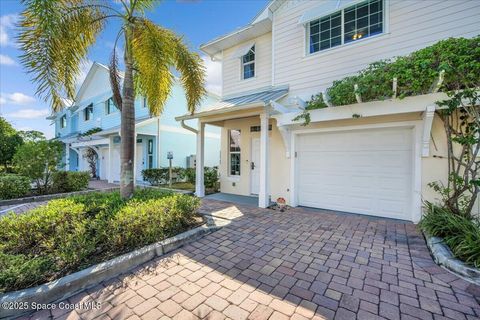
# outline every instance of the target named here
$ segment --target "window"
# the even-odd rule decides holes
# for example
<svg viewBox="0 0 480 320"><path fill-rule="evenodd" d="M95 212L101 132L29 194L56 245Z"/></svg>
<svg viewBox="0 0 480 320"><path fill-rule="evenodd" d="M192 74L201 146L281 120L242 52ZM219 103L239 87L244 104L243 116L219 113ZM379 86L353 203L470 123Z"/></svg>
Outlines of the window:
<svg viewBox="0 0 480 320"><path fill-rule="evenodd" d="M142 107L145 108L147 107L147 100L144 96L143 101Z"/></svg>
<svg viewBox="0 0 480 320"><path fill-rule="evenodd" d="M247 54L242 57L242 65L243 79L247 79L251 78L255 76L255 46L254 44Z"/></svg>
<svg viewBox="0 0 480 320"><path fill-rule="evenodd" d="M261 132L261 126L251 126L250 128L250 132ZM270 123L269 126L268 130L270 131L272 130L272 126Z"/></svg>
<svg viewBox="0 0 480 320"><path fill-rule="evenodd" d="M241 134L240 130L230 130L229 133L229 162L230 166L229 171L231 176L239 176L240 174L241 161L241 157L240 150L241 152L240 143L240 138Z"/></svg>
<svg viewBox="0 0 480 320"><path fill-rule="evenodd" d="M313 53L362 39L382 33L384 20L383 0L369 0L352 6L316 20L310 22L307 27L309 43L309 53Z"/></svg>
<svg viewBox="0 0 480 320"><path fill-rule="evenodd" d="M66 115L63 115L60 119L60 126L61 128L65 128L67 125L67 119Z"/></svg>
<svg viewBox="0 0 480 320"><path fill-rule="evenodd" d="M153 139L149 139L148 142L148 168L151 169L153 168Z"/></svg>
<svg viewBox="0 0 480 320"><path fill-rule="evenodd" d="M93 103L91 103L85 108L84 113L84 120L87 121L91 120L93 117Z"/></svg>
<svg viewBox="0 0 480 320"><path fill-rule="evenodd" d="M107 100L106 99L105 106L105 114L109 115L110 114L114 113L116 110L117 109L112 97Z"/></svg>

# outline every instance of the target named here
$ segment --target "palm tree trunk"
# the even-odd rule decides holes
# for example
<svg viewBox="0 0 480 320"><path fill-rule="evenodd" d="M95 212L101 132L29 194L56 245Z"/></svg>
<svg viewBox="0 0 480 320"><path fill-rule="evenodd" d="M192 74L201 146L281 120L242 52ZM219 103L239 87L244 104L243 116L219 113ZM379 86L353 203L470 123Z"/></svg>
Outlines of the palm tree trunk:
<svg viewBox="0 0 480 320"><path fill-rule="evenodd" d="M135 96L133 78L133 70L131 53L128 47L128 37L126 37L126 45L124 58L125 66L125 73L123 87L123 100L121 114L121 168L120 191L122 198L129 198L133 195L134 187L134 158L135 160L134 147L136 142L135 131L135 110L134 106Z"/></svg>

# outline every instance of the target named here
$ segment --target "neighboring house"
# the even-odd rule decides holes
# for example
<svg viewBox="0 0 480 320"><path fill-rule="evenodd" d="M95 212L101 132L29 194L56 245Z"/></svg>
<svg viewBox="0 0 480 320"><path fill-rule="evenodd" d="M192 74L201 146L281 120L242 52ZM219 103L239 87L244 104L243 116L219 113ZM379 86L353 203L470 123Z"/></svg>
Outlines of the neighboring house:
<svg viewBox="0 0 480 320"><path fill-rule="evenodd" d="M286 1L274 0L246 26L202 45L201 49L213 59L221 61L223 73L223 96L221 101L194 115L180 116L176 120L197 119L202 123L221 127L221 192L243 195L258 195L259 207L266 207L279 197L285 198L290 206L304 206L417 221L421 218L422 200L434 200L436 196L426 184L432 181L446 178L447 166L444 158L446 145L442 124L434 115L435 102L445 96L439 93L413 97L315 110L311 112L311 124L304 127L293 119L311 96L327 89L334 81L356 73L371 63L379 60L407 54L449 37L473 37L480 33L480 1L424 1L364 0ZM204 192L200 165L197 170L197 194L202 196ZM201 154L204 144L201 133L197 135L197 145ZM357 119L353 118L354 113L362 116Z"/></svg>
<svg viewBox="0 0 480 320"><path fill-rule="evenodd" d="M90 171L89 165L84 155L87 148L93 148L98 156L96 168L97 176L110 182L116 182L120 180L120 113L113 103L109 80L109 72L107 67L95 61L79 89L74 102L65 100L63 109L49 117L55 124L55 135L57 139L65 144L65 152L63 160L65 170L74 171ZM135 104L136 130L136 140L134 172L136 181L142 180L141 171L148 168L168 167L167 152L173 152L173 166L187 167L187 158L195 154L196 134L181 127L174 117L188 112L184 89L176 81L161 117L150 117L145 98L137 97ZM219 162L220 140L220 131L216 128L211 128L206 136L208 146L205 155L205 166L218 166ZM219 98L209 93L202 104L213 104Z"/></svg>

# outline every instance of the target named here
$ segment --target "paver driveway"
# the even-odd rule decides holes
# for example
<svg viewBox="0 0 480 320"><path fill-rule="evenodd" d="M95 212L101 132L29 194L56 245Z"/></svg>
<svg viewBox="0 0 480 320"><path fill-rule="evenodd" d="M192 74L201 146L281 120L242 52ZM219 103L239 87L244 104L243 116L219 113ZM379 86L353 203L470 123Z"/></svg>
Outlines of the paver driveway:
<svg viewBox="0 0 480 320"><path fill-rule="evenodd" d="M282 214L267 210L240 206L204 199L203 210L210 211L223 210L227 215L240 216L228 226L163 258L147 264L129 274L110 281L70 299L72 303L92 300L103 303L101 308L93 311L54 311L52 316L60 318L139 319L194 319L198 318L213 319L356 319L477 319L480 315L480 289L435 265L430 257L424 241L413 224L390 220L331 213L324 211L304 209L294 209ZM44 319L51 314L45 311L33 315Z"/></svg>

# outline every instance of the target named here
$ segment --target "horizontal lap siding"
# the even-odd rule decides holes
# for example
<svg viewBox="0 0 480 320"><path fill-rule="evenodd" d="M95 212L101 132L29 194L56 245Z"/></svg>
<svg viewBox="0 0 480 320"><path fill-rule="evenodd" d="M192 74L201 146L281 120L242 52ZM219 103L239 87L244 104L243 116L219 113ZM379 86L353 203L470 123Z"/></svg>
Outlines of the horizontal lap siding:
<svg viewBox="0 0 480 320"><path fill-rule="evenodd" d="M472 37L480 33L480 1L390 1L389 10L389 34L382 35L376 39L367 39L348 45L310 56L304 56L305 46L304 27L297 24L302 14L306 11L319 5L317 1L292 3L276 12L274 17L275 43L275 85L281 85L288 84L292 95L299 95L305 98L330 86L333 81L355 73L374 61L404 55L449 37Z"/></svg>
<svg viewBox="0 0 480 320"><path fill-rule="evenodd" d="M249 43L250 41L245 42L224 51L222 63L223 83L223 95L227 96L264 87L271 85L271 33L268 33L253 40L255 43L255 49L256 53L255 58L255 78L244 80L242 79L241 66L241 59L232 57L238 48Z"/></svg>

